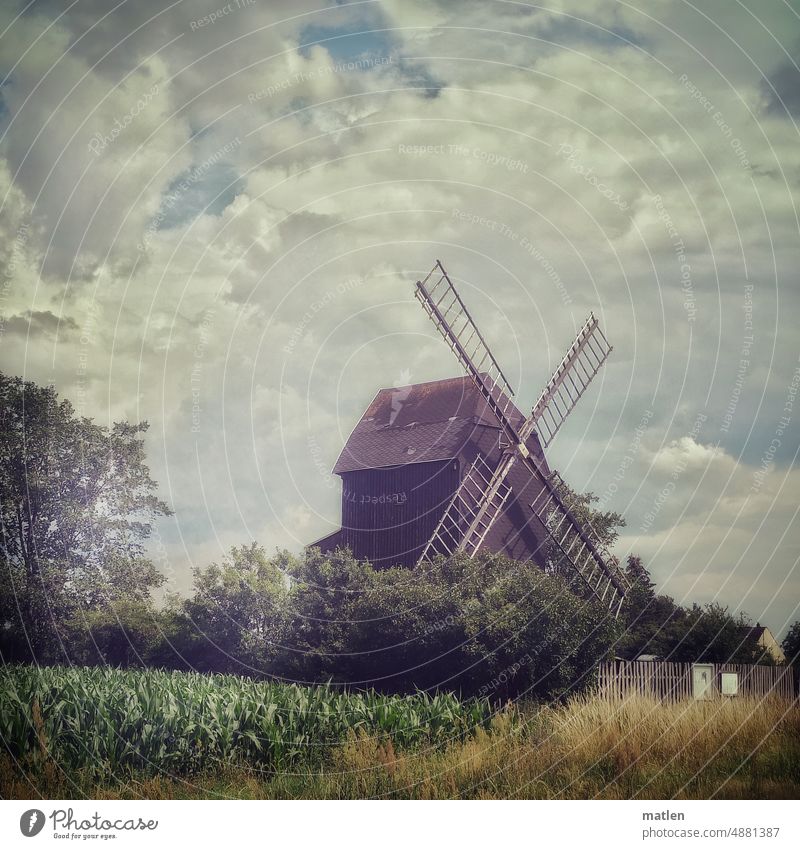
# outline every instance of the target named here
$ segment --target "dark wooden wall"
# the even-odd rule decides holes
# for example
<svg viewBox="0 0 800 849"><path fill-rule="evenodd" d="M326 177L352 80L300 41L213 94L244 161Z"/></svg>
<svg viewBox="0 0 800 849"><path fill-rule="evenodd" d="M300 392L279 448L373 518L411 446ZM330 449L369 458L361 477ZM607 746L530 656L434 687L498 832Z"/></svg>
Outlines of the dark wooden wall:
<svg viewBox="0 0 800 849"><path fill-rule="evenodd" d="M342 529L339 544L349 546L357 558L370 560L377 568L398 565L411 566L415 564L459 483L459 463L456 459L375 469L361 470L342 474Z"/></svg>
<svg viewBox="0 0 800 849"><path fill-rule="evenodd" d="M501 458L500 430L477 424L456 459L419 463L342 473L342 530L318 542L324 552L339 546L349 547L357 558L368 560L378 567L398 565L414 566L448 504L461 479L478 453L492 466L496 465ZM538 493L538 485L518 463L512 470L509 481L512 486L512 494L487 536L486 548L521 561L538 560L538 552L545 533L529 506Z"/></svg>

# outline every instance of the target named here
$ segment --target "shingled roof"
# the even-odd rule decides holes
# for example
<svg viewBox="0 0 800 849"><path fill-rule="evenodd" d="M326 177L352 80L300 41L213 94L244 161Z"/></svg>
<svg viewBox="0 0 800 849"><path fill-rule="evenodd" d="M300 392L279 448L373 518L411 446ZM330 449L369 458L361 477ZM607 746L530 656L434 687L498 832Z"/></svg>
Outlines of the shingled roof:
<svg viewBox="0 0 800 849"><path fill-rule="evenodd" d="M478 428L500 428L498 422L469 376L379 390L350 436L333 470L336 474L367 469L456 458ZM515 425L521 424L525 417L514 406L508 414Z"/></svg>

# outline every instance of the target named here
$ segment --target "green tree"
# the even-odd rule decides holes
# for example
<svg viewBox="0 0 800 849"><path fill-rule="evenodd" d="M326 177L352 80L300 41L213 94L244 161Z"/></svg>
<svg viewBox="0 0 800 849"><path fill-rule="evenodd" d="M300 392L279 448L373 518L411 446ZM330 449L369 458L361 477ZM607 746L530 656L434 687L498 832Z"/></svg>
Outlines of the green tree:
<svg viewBox="0 0 800 849"><path fill-rule="evenodd" d="M79 608L64 625L65 642L69 647L69 658L72 663L89 666L94 665L108 665L116 667L143 667L153 665L176 665L174 661L165 663L159 652L163 651L165 640L169 638L171 621L166 611L156 610L149 599L144 601L133 598L127 598L95 608Z"/></svg>
<svg viewBox="0 0 800 849"><path fill-rule="evenodd" d="M530 565L495 557L486 558L480 565L485 573L495 573L482 594L481 603L472 607L466 616L469 654L480 663L471 673L472 691L499 699L523 696L550 700L581 691L593 682L598 663L611 657L620 627L607 608L593 599L584 598L571 592L567 582L557 576L547 574Z"/></svg>
<svg viewBox="0 0 800 849"><path fill-rule="evenodd" d="M677 605L670 596L659 594L648 570L638 556L629 556L626 565L626 574L631 586L622 607L623 634L616 647L616 655L633 660L641 654L651 654L667 660L691 662L731 662L746 663L765 662L754 638L749 632L749 621L744 613L734 617L725 606L713 603L703 606L695 604L688 608Z"/></svg>
<svg viewBox="0 0 800 849"><path fill-rule="evenodd" d="M483 558L473 560L461 553L451 557L422 562L412 570L400 567L380 570L376 573L365 591L354 598L350 608L352 646L355 653L349 660L354 680L365 682L385 691L406 692L441 689L471 692L472 678L469 671L477 664L469 652L467 617L471 609L480 604L485 587L493 579L489 573L482 571Z"/></svg>
<svg viewBox="0 0 800 849"><path fill-rule="evenodd" d="M149 425L118 422L109 429L77 415L68 400L59 400L55 389L0 374L0 555L2 559L0 615L0 649L5 659L34 658L44 660L69 658L69 647L64 641L66 623L83 613L130 599L147 604L152 589L162 583L163 578L144 552L153 519L171 511L156 495L156 486L146 465L143 435Z"/></svg>
<svg viewBox="0 0 800 849"><path fill-rule="evenodd" d="M174 650L184 663L195 669L255 674L262 674L272 669L280 640L284 638L289 567L293 559L285 552L271 559L262 547L255 543L232 548L222 561L194 571L194 593L178 613L176 602L172 601Z"/></svg>
<svg viewBox="0 0 800 849"><path fill-rule="evenodd" d="M291 582L287 603L286 634L278 670L286 677L304 681L350 681L360 678L358 664L360 619L356 607L363 594L367 593L379 574L369 563L355 560L349 550L341 549L323 555L317 548L309 548L299 558L293 558L288 566Z"/></svg>
<svg viewBox="0 0 800 849"><path fill-rule="evenodd" d="M499 700L521 696L552 699L589 685L599 662L611 654L620 629L605 607L575 595L562 577L547 574L531 563L520 563L492 553L471 558L462 554L423 563L411 570L399 567L377 570L345 549L325 554L312 547L296 558L284 552L270 557L256 544L234 549L222 562L196 571L192 598L169 605L164 652L152 655L165 665L183 664L195 669L275 676L301 682L331 682L356 687L374 687L387 692L454 690L466 695L480 694Z"/></svg>
<svg viewBox="0 0 800 849"><path fill-rule="evenodd" d="M420 564L413 570L399 568L376 570L341 551L331 556L312 551L297 564L302 580L290 592L292 661L294 677L304 680L332 679L360 686L374 686L385 691L458 690L464 695L480 693L499 700L520 695L552 698L587 685L599 661L608 655L617 632L609 612L575 596L560 577L547 575L531 563L519 563L498 555L486 554L471 558L461 554Z"/></svg>
<svg viewBox="0 0 800 849"><path fill-rule="evenodd" d="M790 628L786 636L782 642L782 648L786 657L786 663L792 666L794 674L794 685L796 694L800 693L800 620L797 620Z"/></svg>
<svg viewBox="0 0 800 849"><path fill-rule="evenodd" d="M624 631L616 647L616 652L619 656L633 660L641 654L653 654L660 657L667 653L675 640L674 623L684 617L684 611L669 596L656 593L656 587L649 572L638 556L630 555L627 560L625 570L630 586L621 610L621 618L624 625Z"/></svg>
<svg viewBox="0 0 800 849"><path fill-rule="evenodd" d="M717 603L711 603L704 605L693 604L671 620L664 659L674 661L726 663L770 663L750 631L751 624L744 612L734 617L726 607Z"/></svg>
<svg viewBox="0 0 800 849"><path fill-rule="evenodd" d="M782 642L782 648L785 655L787 664L792 665L796 670L800 670L800 620L793 623Z"/></svg>

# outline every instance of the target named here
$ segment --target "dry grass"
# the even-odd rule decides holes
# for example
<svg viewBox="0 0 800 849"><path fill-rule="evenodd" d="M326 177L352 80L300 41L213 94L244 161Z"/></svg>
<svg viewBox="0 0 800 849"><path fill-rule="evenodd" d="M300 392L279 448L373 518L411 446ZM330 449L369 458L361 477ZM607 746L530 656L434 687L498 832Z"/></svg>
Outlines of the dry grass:
<svg viewBox="0 0 800 849"><path fill-rule="evenodd" d="M664 705L643 699L614 703L583 697L561 707L509 709L495 717L489 731L478 729L471 738L443 749L397 753L390 740L351 735L345 744L332 749L323 769L292 774L264 775L248 769L228 767L192 778L162 776L131 779L123 784L96 785L79 776L64 776L52 764L27 776L7 762L0 771L0 794L9 799L41 794L48 797L144 798L376 798L800 798L800 707L776 700L740 700Z"/></svg>

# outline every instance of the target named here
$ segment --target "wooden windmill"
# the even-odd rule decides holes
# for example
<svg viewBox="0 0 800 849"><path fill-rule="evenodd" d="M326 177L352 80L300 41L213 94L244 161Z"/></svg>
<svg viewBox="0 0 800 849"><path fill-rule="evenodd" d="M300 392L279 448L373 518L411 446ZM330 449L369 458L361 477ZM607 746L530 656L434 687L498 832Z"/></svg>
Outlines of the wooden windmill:
<svg viewBox="0 0 800 849"><path fill-rule="evenodd" d="M378 566L413 565L425 559L461 552L473 556L482 550L501 552L517 560L542 562L546 552L562 561L596 598L617 616L627 589L626 578L590 526L579 520L564 500L561 478L547 464L544 452L612 350L594 316L590 315L526 418L513 403L514 392L444 268L438 259L429 275L416 283L416 296L466 373L466 377L379 391L348 440L333 471L343 477L342 528L314 544L327 551L343 545Z"/></svg>

